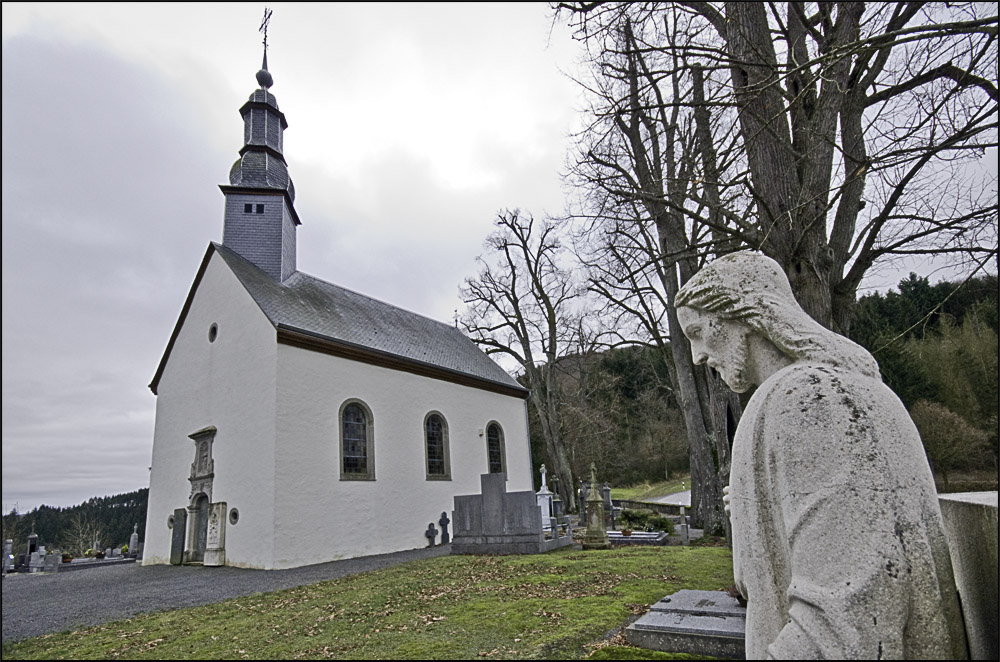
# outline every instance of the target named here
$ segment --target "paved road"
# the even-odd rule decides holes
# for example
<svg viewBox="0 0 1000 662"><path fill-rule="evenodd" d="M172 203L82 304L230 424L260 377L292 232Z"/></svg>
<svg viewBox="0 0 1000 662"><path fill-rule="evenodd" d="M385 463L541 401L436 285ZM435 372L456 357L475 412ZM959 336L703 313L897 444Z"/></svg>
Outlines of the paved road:
<svg viewBox="0 0 1000 662"><path fill-rule="evenodd" d="M671 505L678 505L690 508L691 502L691 490L680 492L652 499L653 502Z"/></svg>
<svg viewBox="0 0 1000 662"><path fill-rule="evenodd" d="M254 593L279 590L387 567L410 561L446 555L451 546L438 546L387 554L325 563L286 570L254 570L228 567L214 568L163 565L143 567L138 564L128 564L51 574L12 574L2 581L2 638L5 642L119 620L143 613L208 604Z"/></svg>

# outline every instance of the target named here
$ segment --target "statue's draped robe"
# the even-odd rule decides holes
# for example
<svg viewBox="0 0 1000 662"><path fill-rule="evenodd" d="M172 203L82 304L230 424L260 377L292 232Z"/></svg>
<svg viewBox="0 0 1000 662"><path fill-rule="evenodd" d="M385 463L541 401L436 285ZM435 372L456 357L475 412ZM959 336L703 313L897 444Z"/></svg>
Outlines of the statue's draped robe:
<svg viewBox="0 0 1000 662"><path fill-rule="evenodd" d="M953 659L966 657L964 633L935 487L917 431L900 401L881 381L821 364L795 364L775 373L753 394L734 439L731 475L731 515L736 583L748 600L746 651L748 659L847 658L861 659L924 658Z"/></svg>

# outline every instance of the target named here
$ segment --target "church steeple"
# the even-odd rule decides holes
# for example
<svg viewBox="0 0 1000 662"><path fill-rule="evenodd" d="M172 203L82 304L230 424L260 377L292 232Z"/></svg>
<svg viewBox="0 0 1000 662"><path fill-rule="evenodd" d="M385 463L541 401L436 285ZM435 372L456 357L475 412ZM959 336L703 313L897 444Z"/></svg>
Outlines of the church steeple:
<svg viewBox="0 0 1000 662"><path fill-rule="evenodd" d="M295 193L283 154L283 131L288 125L284 115L279 109L275 96L268 91L274 80L267 67L266 31L262 69L255 74L259 86L239 110L244 122L244 144L229 174L229 185L219 185L226 197L223 244L253 263L280 282L296 271L296 228L300 223L293 206ZM266 30L267 14L261 30Z"/></svg>

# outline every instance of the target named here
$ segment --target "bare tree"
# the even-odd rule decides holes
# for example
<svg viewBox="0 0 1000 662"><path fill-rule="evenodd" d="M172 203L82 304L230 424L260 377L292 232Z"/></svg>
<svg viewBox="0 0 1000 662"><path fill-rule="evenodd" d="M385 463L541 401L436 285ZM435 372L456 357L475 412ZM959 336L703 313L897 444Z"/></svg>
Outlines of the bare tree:
<svg viewBox="0 0 1000 662"><path fill-rule="evenodd" d="M690 96L692 83L679 56L650 60L649 36L636 31L627 7L622 7L608 27L600 32L601 44L594 55L595 76L591 126L579 136L579 156L569 176L586 195L574 213L582 222L575 247L589 270L589 289L607 301L620 342L644 341L659 347L683 414L692 476L692 516L695 523L713 534L726 534L728 522L722 509L722 490L728 475L731 438L741 411L739 401L709 368L693 364L686 338L679 331L672 301L681 284L699 268L703 256L696 248L714 241L710 226L698 220L698 212L714 217L732 213L733 205L723 206L727 192L716 186L708 192L715 209L708 209L693 182L703 179L697 118L680 104L666 101ZM684 38L685 30L667 30L666 38ZM719 155L714 152L704 160L717 168ZM689 20L675 12L671 21Z"/></svg>
<svg viewBox="0 0 1000 662"><path fill-rule="evenodd" d="M846 333L857 291L864 275L879 261L907 255L950 255L976 266L997 255L997 192L995 176L985 175L976 167L985 148L997 146L997 19L995 3L837 3L679 2L666 5L642 4L567 3L582 38L598 41L609 54L608 34L630 30L651 92L638 110L654 120L663 107L684 109L713 125L711 144L702 138L703 179L691 199L703 202L708 214L689 207L686 212L710 227L717 242L726 237L770 255L784 267L800 304L820 323ZM722 190L736 182L743 198L728 215L712 189ZM679 65L693 78L690 94L677 89L675 68ZM753 209L754 219L741 218L740 209ZM626 94L617 95L618 109L626 106ZM616 76L613 65L601 74Z"/></svg>
<svg viewBox="0 0 1000 662"><path fill-rule="evenodd" d="M584 192L575 216L603 232L603 245L615 244L617 252L599 249L605 267L603 293L622 310L643 314L652 340L665 336L649 329L665 320L691 450L694 509L709 527L720 521L720 483L728 472L728 442L739 413L738 403L713 374L693 365L673 314L673 295L706 257L748 246L762 251L783 265L799 302L818 321L845 334L861 278L879 261L912 254L948 254L981 265L996 255L997 181L969 167L997 140L996 44L997 16L981 16L990 5L906 3L734 3L681 2L668 4L562 3L592 58L590 125L579 137L579 155L569 176ZM639 269L652 270L661 285L625 295ZM624 250L654 244L656 253ZM663 300L641 304L654 291ZM656 244L645 240L655 227Z"/></svg>
<svg viewBox="0 0 1000 662"><path fill-rule="evenodd" d="M71 519L69 528L64 535L62 543L64 550L77 557L83 557L86 551L92 548L95 542L100 540L101 531L95 519L83 513L76 513Z"/></svg>
<svg viewBox="0 0 1000 662"><path fill-rule="evenodd" d="M481 268L477 277L466 279L461 295L467 307L462 322L467 334L489 354L500 354L512 357L523 370L530 393L530 401L540 421L551 471L557 476L560 496L572 509L574 484L572 468L562 437L560 411L562 406L556 372L558 362L569 346L573 324L569 307L576 294L571 275L560 263L562 251L553 226L544 222L537 224L530 215L524 216L516 210L501 213L496 220L497 230L487 238L486 246L497 254L494 260L478 258Z"/></svg>

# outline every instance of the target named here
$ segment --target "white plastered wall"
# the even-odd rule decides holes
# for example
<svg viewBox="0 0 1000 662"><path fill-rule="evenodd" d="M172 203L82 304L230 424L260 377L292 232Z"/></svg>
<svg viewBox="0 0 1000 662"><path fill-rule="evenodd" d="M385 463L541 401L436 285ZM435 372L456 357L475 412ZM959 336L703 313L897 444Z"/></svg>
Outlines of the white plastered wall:
<svg viewBox="0 0 1000 662"><path fill-rule="evenodd" d="M426 546L425 529L445 512L451 517L454 495L480 493L480 475L487 472L486 437L479 434L491 420L503 426L509 492L532 489L525 400L284 345L278 345L276 486L274 568L286 568L338 559L389 552ZM339 410L347 399L361 399L371 410L374 420L375 481L340 480ZM426 480L423 424L427 412L441 412L448 424L451 481Z"/></svg>
<svg viewBox="0 0 1000 662"><path fill-rule="evenodd" d="M171 534L166 521L176 508L188 507L192 488L188 479L196 448L189 435L210 425L218 428L213 447L214 473L212 500L239 509L239 523L233 526L226 522L226 564L267 569L273 565L274 507L275 370L276 351L275 330L217 252L213 253L159 381L143 565L169 563ZM209 328L213 323L218 325L217 339L209 343Z"/></svg>

